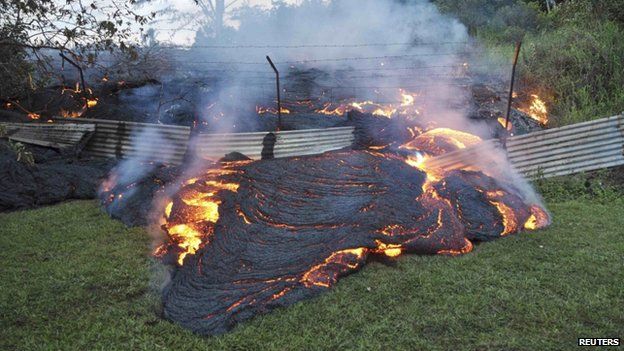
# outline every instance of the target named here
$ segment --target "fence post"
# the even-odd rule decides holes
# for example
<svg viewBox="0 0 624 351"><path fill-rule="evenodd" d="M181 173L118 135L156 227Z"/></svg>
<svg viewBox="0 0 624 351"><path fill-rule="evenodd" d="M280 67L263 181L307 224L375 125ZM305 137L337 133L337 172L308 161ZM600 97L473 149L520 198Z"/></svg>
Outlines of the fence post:
<svg viewBox="0 0 624 351"><path fill-rule="evenodd" d="M280 131L282 128L281 100L280 93L281 95L280 88L280 81L279 72L269 56L267 54L266 58L269 63L274 71L276 75L277 96L278 114L278 118L277 131Z"/></svg>
<svg viewBox="0 0 624 351"><path fill-rule="evenodd" d="M515 79L515 75L518 58L521 47L522 42L520 39L516 44L513 63L512 70L508 100L506 113L505 126L505 132L503 140L503 147L506 148L507 131L508 129L511 107L513 96L513 91Z"/></svg>

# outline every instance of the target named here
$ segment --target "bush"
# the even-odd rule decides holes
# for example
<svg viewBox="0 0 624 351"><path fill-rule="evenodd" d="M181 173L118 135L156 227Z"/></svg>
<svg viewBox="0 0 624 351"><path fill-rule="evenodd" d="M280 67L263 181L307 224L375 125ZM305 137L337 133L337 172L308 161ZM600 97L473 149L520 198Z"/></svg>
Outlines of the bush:
<svg viewBox="0 0 624 351"><path fill-rule="evenodd" d="M535 188L543 197L551 201L572 201L582 199L594 200L599 202L608 203L614 201L622 200L624 193L624 185L618 179L613 179L614 172L623 171L621 170L604 170L593 172L545 179L541 177L534 181Z"/></svg>
<svg viewBox="0 0 624 351"><path fill-rule="evenodd" d="M33 67L27 60L27 55L23 47L6 45L0 46L0 101L22 95L31 86ZM9 27L3 26L0 29L0 38L4 41L16 41L22 39L26 33L17 33Z"/></svg>
<svg viewBox="0 0 624 351"><path fill-rule="evenodd" d="M540 25L539 7L536 3L513 0L472 0L466 1L444 0L434 0L433 2L439 7L442 12L447 13L458 18L469 30L472 35L478 36L499 43L507 43L516 41L520 38L527 32L536 30Z"/></svg>
<svg viewBox="0 0 624 351"><path fill-rule="evenodd" d="M546 102L551 115L549 125L554 127L614 115L624 111L624 44L624 0L599 1L595 0L580 0L558 1L559 5L547 14L543 1L495 0L474 0L464 1L434 0L442 10L458 17L493 53L497 52L507 63L511 55L509 49L513 46L513 42L525 34L519 68L518 89L524 93L537 94Z"/></svg>
<svg viewBox="0 0 624 351"><path fill-rule="evenodd" d="M32 167L35 163L33 154L27 149L25 145L19 142L13 142L9 141L9 145L11 149L16 155L16 160L25 164Z"/></svg>
<svg viewBox="0 0 624 351"><path fill-rule="evenodd" d="M520 68L522 83L542 91L551 91L545 96L553 108L551 112L555 117L551 119L552 125L557 126L605 117L619 113L624 110L624 46L621 41L624 36L624 30L613 22L608 20L600 22L582 20L577 13L567 22L560 27L537 35L530 35L525 42Z"/></svg>

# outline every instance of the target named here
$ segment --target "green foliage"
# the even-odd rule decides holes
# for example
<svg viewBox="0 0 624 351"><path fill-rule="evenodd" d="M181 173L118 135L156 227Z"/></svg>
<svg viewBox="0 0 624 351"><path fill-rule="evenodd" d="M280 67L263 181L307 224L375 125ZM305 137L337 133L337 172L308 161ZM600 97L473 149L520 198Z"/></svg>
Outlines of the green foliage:
<svg viewBox="0 0 624 351"><path fill-rule="evenodd" d="M624 111L624 26L624 0L579 0L559 1L555 9L547 13L544 1L498 0L472 0L466 1L434 0L442 10L456 16L488 47L498 49L511 47L514 41L524 35L519 71L520 86L526 87L529 93L537 93L547 104L551 113L550 125L554 127L617 114Z"/></svg>
<svg viewBox="0 0 624 351"><path fill-rule="evenodd" d="M1 279L3 292L0 296L0 350L261 350L379 350L388 348L404 350L573 350L579 335L621 335L624 322L622 284L624 273L622 229L624 225L624 204L603 204L581 199L549 204L554 222L551 228L531 233L524 233L476 246L474 252L458 257L404 255L392 266L373 262L320 296L242 323L230 333L214 337L201 337L161 318L159 311L160 294L149 286L162 273L149 259L150 235L141 228L128 228L106 216L95 201L78 201L34 210L0 214Z"/></svg>
<svg viewBox="0 0 624 351"><path fill-rule="evenodd" d="M9 98L22 95L29 89L33 70L33 66L26 61L26 51L23 47L11 46L0 46L0 98ZM0 41L23 41L26 37L26 33L18 28L13 28L6 26L0 26Z"/></svg>
<svg viewBox="0 0 624 351"><path fill-rule="evenodd" d="M438 5L441 11L449 14L460 19L461 22L468 27L470 33L475 36L486 37L495 42L511 42L519 40L527 31L534 31L539 27L540 23L539 8L535 3L512 0L470 0L466 1L444 0L434 0L433 2Z"/></svg>
<svg viewBox="0 0 624 351"><path fill-rule="evenodd" d="M538 178L534 183L536 190L546 198L555 201L591 200L603 203L610 203L616 201L621 201L624 197L624 184L612 181L611 176L618 171L604 170L591 173L583 173L571 176L566 176L546 179L542 178Z"/></svg>
<svg viewBox="0 0 624 351"><path fill-rule="evenodd" d="M570 7L562 5L549 16L553 19L553 29L530 35L526 38L520 68L522 80L525 84L541 92L551 92L544 95L553 108L551 112L556 117L552 119L552 126L563 125L616 114L624 110L624 45L622 41L624 34L624 28L609 20L600 21L584 12L582 8L573 3Z"/></svg>
<svg viewBox="0 0 624 351"><path fill-rule="evenodd" d="M16 160L25 164L32 167L35 163L33 154L27 149L25 145L19 142L15 142L9 141L9 146L16 156Z"/></svg>
<svg viewBox="0 0 624 351"><path fill-rule="evenodd" d="M5 125L0 125L0 138L5 137L7 134L7 129Z"/></svg>

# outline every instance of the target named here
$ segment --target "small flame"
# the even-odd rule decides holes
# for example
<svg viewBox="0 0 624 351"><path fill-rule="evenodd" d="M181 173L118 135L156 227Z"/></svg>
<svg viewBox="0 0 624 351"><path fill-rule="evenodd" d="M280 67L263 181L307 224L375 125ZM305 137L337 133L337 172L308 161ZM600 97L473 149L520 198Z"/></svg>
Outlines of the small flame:
<svg viewBox="0 0 624 351"><path fill-rule="evenodd" d="M548 116L548 111L545 103L539 96L535 94L530 94L532 99L531 104L528 108L519 108L519 110L527 114L533 119L537 121L542 125L546 125L549 121Z"/></svg>
<svg viewBox="0 0 624 351"><path fill-rule="evenodd" d="M508 129L506 130L511 132L513 130L513 126L510 121L510 123L505 123L507 122L505 117L499 117L498 120L499 124L504 128Z"/></svg>
<svg viewBox="0 0 624 351"><path fill-rule="evenodd" d="M413 106L415 102L415 95L410 94L406 92L403 90L401 90L400 93L402 100L401 105L402 107Z"/></svg>
<svg viewBox="0 0 624 351"><path fill-rule="evenodd" d="M60 112L61 116L65 118L77 118L81 116L83 112L83 110L77 111L68 111L61 109Z"/></svg>
<svg viewBox="0 0 624 351"><path fill-rule="evenodd" d="M259 106L256 106L256 113L260 115L265 114L272 114L277 115L278 113L276 108ZM282 106L280 110L281 114L290 114L291 112L290 110Z"/></svg>
<svg viewBox="0 0 624 351"><path fill-rule="evenodd" d="M165 210L165 217L168 218L170 217L171 211L173 206L173 202L170 202L166 205Z"/></svg>

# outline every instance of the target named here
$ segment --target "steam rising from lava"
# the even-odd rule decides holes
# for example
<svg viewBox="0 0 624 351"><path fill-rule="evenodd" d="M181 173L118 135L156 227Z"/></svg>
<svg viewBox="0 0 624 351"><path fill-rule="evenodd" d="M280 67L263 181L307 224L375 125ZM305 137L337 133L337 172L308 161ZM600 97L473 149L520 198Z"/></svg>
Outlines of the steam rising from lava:
<svg viewBox="0 0 624 351"><path fill-rule="evenodd" d="M306 43L326 43L328 48L215 50L210 61L227 62L216 87L206 98L201 117L218 132L229 132L240 123L258 124L258 119L241 112L240 105L249 105L263 118L277 112L266 106L256 107L256 101L266 101L266 94L244 75L245 60L260 62L268 52L287 74L284 92L288 99L284 112L292 118L304 118L299 109L335 119L336 124L356 125L356 133L362 134L357 150L348 150L316 156L258 161L237 161L206 165L197 154L196 161L185 165L184 175L164 191L170 199L156 202L162 228L167 234L167 240L155 250L155 255L176 267L163 293L164 316L198 333L209 334L224 333L237 323L278 306L285 306L330 288L342 276L361 268L369 256L396 257L404 253L457 255L472 251L474 243L545 227L551 219L528 183L513 171L502 151L492 148L456 168L435 167L435 158L482 145L483 139L491 137L483 126L465 119L465 92L450 78L458 66L463 66L468 38L465 28L455 20L442 15L429 1L413 1L408 4L387 1L347 0L326 3L310 2L269 16L245 17L231 39L233 44L278 43L291 46ZM399 76L379 73L390 67L414 67L414 71ZM343 46L347 43L392 43L413 42L415 45ZM349 88L335 88L328 100L327 87L338 85ZM195 48L188 53L205 56L205 50ZM364 80L353 72L368 72Z"/></svg>
<svg viewBox="0 0 624 351"><path fill-rule="evenodd" d="M402 147L394 149L333 152L317 156L255 162L245 161L223 163L205 170L185 184L166 207L164 228L169 232L169 239L156 253L166 261L177 262L178 268L164 294L164 310L167 317L196 332L210 334L225 332L238 322L278 306L286 306L331 287L342 276L360 269L371 254L392 258L405 253L457 255L471 252L474 242L486 241L528 230L542 228L549 223L548 213L538 204L533 203L506 180L492 178L477 170L457 170L429 169L426 160L433 155L456 151L479 139L472 135L447 129L434 129L418 136ZM417 143L419 154L411 153ZM428 155L416 160L413 155Z"/></svg>

